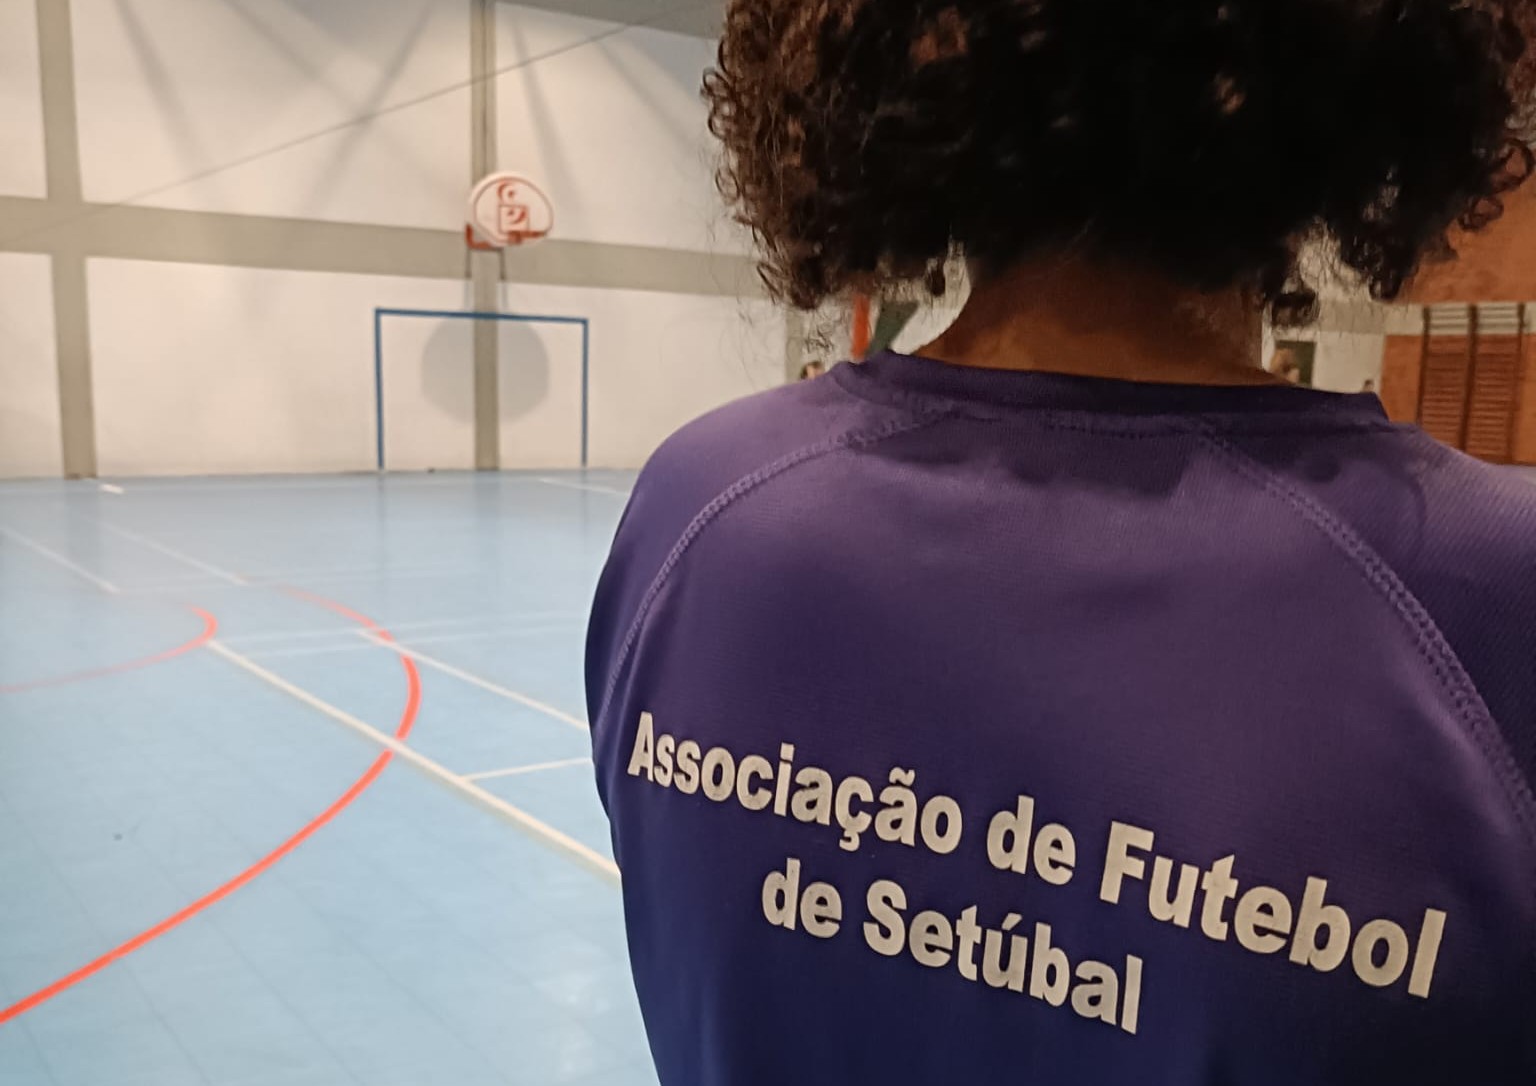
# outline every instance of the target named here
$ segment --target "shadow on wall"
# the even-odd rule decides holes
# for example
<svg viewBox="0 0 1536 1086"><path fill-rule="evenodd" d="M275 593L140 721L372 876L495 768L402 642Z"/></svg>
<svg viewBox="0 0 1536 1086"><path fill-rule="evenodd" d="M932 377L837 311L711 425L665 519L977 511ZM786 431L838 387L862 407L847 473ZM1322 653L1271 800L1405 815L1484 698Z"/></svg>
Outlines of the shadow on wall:
<svg viewBox="0 0 1536 1086"><path fill-rule="evenodd" d="M474 416L474 333L479 321L442 320L426 344L421 375L421 390L424 400L445 415L472 425ZM551 361L545 344L535 327L509 322L484 322L493 326L498 335L499 358L508 364L501 366L500 408L503 421L515 421L531 414L549 398Z"/></svg>
<svg viewBox="0 0 1536 1086"><path fill-rule="evenodd" d="M425 346L420 374L422 398L442 415L471 424L474 416L473 374L474 360L474 339L473 322L442 320L431 334Z"/></svg>
<svg viewBox="0 0 1536 1086"><path fill-rule="evenodd" d="M546 342L538 327L525 324L502 322L500 326L499 357L502 361L499 393L503 423L520 420L530 415L550 398L551 362Z"/></svg>

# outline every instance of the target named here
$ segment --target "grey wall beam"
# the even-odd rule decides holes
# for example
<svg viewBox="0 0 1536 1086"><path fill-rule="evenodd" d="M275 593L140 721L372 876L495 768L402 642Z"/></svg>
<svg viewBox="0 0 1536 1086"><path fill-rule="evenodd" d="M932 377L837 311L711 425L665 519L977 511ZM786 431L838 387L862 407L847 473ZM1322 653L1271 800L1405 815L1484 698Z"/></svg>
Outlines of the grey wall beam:
<svg viewBox="0 0 1536 1086"><path fill-rule="evenodd" d="M504 259L506 281L735 297L759 298L765 296L753 259L741 256L571 241L551 242L506 251Z"/></svg>
<svg viewBox="0 0 1536 1086"><path fill-rule="evenodd" d="M498 159L496 56L497 0L471 0L472 156L470 181L472 185L497 169ZM476 321L473 330L475 464L478 470L497 470L500 466L499 322ZM500 312L501 263L499 253L472 253L470 267L474 308L476 312Z"/></svg>
<svg viewBox="0 0 1536 1086"><path fill-rule="evenodd" d="M83 204L72 207L16 198L0 198L0 250L278 269L417 275L434 278L465 278L467 267L462 235L439 230L373 227L351 224L138 207Z"/></svg>
<svg viewBox="0 0 1536 1086"><path fill-rule="evenodd" d="M692 3L680 3L676 0L500 0L507 2L612 22L632 24L710 39L718 35L724 19L726 0L696 0Z"/></svg>
<svg viewBox="0 0 1536 1086"><path fill-rule="evenodd" d="M89 478L97 475L97 463L89 308L85 261L77 257L55 255L52 260L52 280L64 475L69 478Z"/></svg>
<svg viewBox="0 0 1536 1086"><path fill-rule="evenodd" d="M14 197L0 197L0 250L273 269L467 280L470 270L463 232L122 206L74 205ZM553 240L505 255L505 281L544 285L577 286L724 296L762 297L752 261L747 257L646 247Z"/></svg>
<svg viewBox="0 0 1536 1086"><path fill-rule="evenodd" d="M0 251L39 253L51 259L64 472L73 477L94 475L97 471L87 263L92 257L276 270L376 275L469 281L476 309L498 311L502 283L661 292L735 298L764 296L751 259L727 254L561 240L500 254L470 254L460 231L89 203L85 200L76 101L71 6L66 0L36 0L47 177L47 198L0 197ZM471 5L472 131L471 183L496 169L496 23L499 0L460 0ZM584 3L586 15L707 35L719 22L722 0L679 6L675 0L561 0L562 11ZM476 465L491 469L500 462L497 328L486 321L475 328Z"/></svg>
<svg viewBox="0 0 1536 1086"><path fill-rule="evenodd" d="M57 202L78 203L82 198L82 174L80 162L75 87L71 4L58 0L36 0L40 59L40 74L45 156L49 198Z"/></svg>
<svg viewBox="0 0 1536 1086"><path fill-rule="evenodd" d="M51 253L57 377L60 407L61 449L64 474L69 477L94 476L97 466L89 326L89 303L84 260L77 253ZM51 208L74 208L83 198L75 93L74 58L70 4L61 0L36 0L47 191Z"/></svg>

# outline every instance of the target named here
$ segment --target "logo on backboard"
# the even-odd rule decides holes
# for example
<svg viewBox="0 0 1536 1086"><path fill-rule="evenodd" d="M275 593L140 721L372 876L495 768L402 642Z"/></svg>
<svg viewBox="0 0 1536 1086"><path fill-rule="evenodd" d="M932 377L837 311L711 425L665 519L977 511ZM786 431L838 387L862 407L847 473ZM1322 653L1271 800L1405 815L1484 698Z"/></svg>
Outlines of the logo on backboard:
<svg viewBox="0 0 1536 1086"><path fill-rule="evenodd" d="M546 238L553 228L554 216L553 205L542 189L529 178L516 173L499 172L487 176L475 186L470 197L466 237L471 248L478 250L496 250L523 245Z"/></svg>

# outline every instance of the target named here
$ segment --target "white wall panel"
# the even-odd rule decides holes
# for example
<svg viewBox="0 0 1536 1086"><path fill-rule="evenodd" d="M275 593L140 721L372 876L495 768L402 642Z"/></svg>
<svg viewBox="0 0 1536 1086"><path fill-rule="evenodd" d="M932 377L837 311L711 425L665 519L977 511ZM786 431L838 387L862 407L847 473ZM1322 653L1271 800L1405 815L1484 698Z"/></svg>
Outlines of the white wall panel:
<svg viewBox="0 0 1536 1086"><path fill-rule="evenodd" d="M1359 393L1367 380L1374 381L1379 390L1386 337L1374 331L1357 332L1334 330L1321 331L1315 328L1287 329L1276 332L1266 326L1264 338L1263 355L1266 367L1273 361L1277 339L1316 343L1316 353L1312 387L1325 391L1344 393Z"/></svg>
<svg viewBox="0 0 1536 1086"><path fill-rule="evenodd" d="M499 322L500 461L505 469L570 469L581 467L582 365L582 331L579 326L566 324Z"/></svg>
<svg viewBox="0 0 1536 1086"><path fill-rule="evenodd" d="M1372 381L1380 389L1386 337L1376 334L1337 332L1324 332L1317 335L1318 351L1314 381L1315 386L1324 390L1347 393L1361 392L1366 381Z"/></svg>
<svg viewBox="0 0 1536 1086"><path fill-rule="evenodd" d="M386 316L381 323L381 346L386 434L385 464L390 471L471 470L475 467L473 324L466 320L413 316Z"/></svg>
<svg viewBox="0 0 1536 1086"><path fill-rule="evenodd" d="M467 310L463 283L104 260L89 265L98 445L104 475L161 475L372 470L375 462L373 312L376 307ZM766 303L648 292L516 285L505 287L506 311L591 319L591 454L594 467L640 466L668 435L701 413L781 382L785 331L782 315ZM396 469L467 467L472 461L470 323L435 319L386 318L384 343L389 464ZM573 465L579 439L579 335L572 329L504 327L500 338L504 452L509 468Z"/></svg>
<svg viewBox="0 0 1536 1086"><path fill-rule="evenodd" d="M40 81L40 71L35 0L0 0L0 194L41 198L47 194Z"/></svg>
<svg viewBox="0 0 1536 1086"><path fill-rule="evenodd" d="M373 470L375 463L373 312L376 306L463 310L465 286L454 282L93 259L89 266L99 468L104 475L160 475ZM435 425L434 388L402 381L391 392L402 427L414 416L425 429ZM390 366L409 370L408 340L395 340ZM416 372L448 373L417 362ZM430 335L416 349L431 347Z"/></svg>
<svg viewBox="0 0 1536 1086"><path fill-rule="evenodd" d="M704 39L646 29L616 31L617 24L509 4L499 7L498 68L525 65L498 78L500 167L529 174L546 186L557 208L556 236L567 239L705 251L747 252L748 240L728 219L713 184L714 152L700 91L704 71L713 61L715 45Z"/></svg>
<svg viewBox="0 0 1536 1086"><path fill-rule="evenodd" d="M63 472L50 257L25 254L0 254L0 477L53 477Z"/></svg>
<svg viewBox="0 0 1536 1086"><path fill-rule="evenodd" d="M405 102L465 84L469 76L469 3L410 0L72 0L82 164L87 199L187 209L451 229L461 227L470 179L470 95L461 88L415 105Z"/></svg>
<svg viewBox="0 0 1536 1086"><path fill-rule="evenodd" d="M625 468L641 466L667 436L686 423L724 403L782 383L786 332L782 313L766 302L635 291L513 285L503 288L507 312L588 317L591 322L591 458L593 467ZM551 366L563 365L568 349L549 349L546 355ZM566 397L563 375L551 380L551 396Z"/></svg>

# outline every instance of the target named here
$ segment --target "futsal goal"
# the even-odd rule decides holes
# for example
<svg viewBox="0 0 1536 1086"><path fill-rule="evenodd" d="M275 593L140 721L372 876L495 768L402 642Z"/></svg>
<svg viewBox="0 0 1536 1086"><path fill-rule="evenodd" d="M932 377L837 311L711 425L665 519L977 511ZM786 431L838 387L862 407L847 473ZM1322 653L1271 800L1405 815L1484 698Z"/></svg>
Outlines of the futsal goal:
<svg viewBox="0 0 1536 1086"><path fill-rule="evenodd" d="M586 317L379 307L374 313L374 370L377 467L380 471L470 470L480 468L563 470L587 467L590 449L591 327Z"/></svg>

